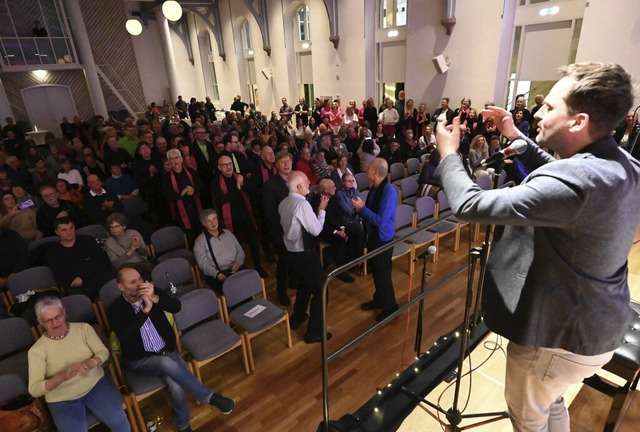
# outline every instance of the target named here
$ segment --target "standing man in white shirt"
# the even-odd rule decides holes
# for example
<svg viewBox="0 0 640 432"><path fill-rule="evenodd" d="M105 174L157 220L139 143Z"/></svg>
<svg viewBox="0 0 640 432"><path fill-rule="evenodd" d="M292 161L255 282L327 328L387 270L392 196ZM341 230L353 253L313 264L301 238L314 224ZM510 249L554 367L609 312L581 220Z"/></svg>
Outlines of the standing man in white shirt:
<svg viewBox="0 0 640 432"><path fill-rule="evenodd" d="M291 271L298 276L302 282L297 292L293 313L290 321L290 327L295 330L309 317L309 321L304 339L308 344L321 342L323 329L322 320L322 282L325 276L319 259L317 237L322 231L325 218L325 212L328 202L328 197L324 196L320 199L317 216L313 211L312 207L305 197L309 192L310 183L306 175L299 171L292 171L288 178L289 194L280 204L278 208L281 224L283 228L283 240L290 257ZM310 303L310 316L306 312ZM327 333L327 341L332 335Z"/></svg>

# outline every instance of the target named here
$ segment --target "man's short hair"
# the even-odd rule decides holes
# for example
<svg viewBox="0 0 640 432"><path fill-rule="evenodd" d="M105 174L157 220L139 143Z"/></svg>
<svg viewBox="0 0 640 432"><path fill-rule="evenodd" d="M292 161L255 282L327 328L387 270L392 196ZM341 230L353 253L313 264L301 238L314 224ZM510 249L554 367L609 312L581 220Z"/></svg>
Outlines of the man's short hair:
<svg viewBox="0 0 640 432"><path fill-rule="evenodd" d="M58 229L59 225L74 224L75 227L75 224L71 218L67 217L60 217L62 218L58 218L54 219L53 224L53 229L54 231Z"/></svg>
<svg viewBox="0 0 640 432"><path fill-rule="evenodd" d="M595 138L599 138L608 135L625 116L628 111L632 108L634 100L634 90L630 74L621 65L606 63L583 62L561 67L560 71L563 76L576 80L575 84L569 89L565 98L568 114L573 115L580 113L584 113L589 115L591 131Z"/></svg>
<svg viewBox="0 0 640 432"><path fill-rule="evenodd" d="M284 158L288 158L292 161L293 161L292 156L288 151L280 151L276 154L275 159L276 164L279 160L280 160Z"/></svg>
<svg viewBox="0 0 640 432"><path fill-rule="evenodd" d="M204 227L206 221L209 216L214 215L217 217L217 212L213 209L205 209L199 214L199 218L200 222Z"/></svg>
<svg viewBox="0 0 640 432"><path fill-rule="evenodd" d="M371 164L372 167L375 173L379 176L385 178L388 174L388 167L385 160L380 158L376 158Z"/></svg>

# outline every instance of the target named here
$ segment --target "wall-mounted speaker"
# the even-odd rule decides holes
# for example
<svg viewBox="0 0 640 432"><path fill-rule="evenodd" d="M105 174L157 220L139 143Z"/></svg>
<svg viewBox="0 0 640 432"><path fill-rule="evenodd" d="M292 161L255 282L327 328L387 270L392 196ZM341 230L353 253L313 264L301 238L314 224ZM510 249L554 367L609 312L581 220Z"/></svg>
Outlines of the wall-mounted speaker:
<svg viewBox="0 0 640 432"><path fill-rule="evenodd" d="M442 55L439 55L435 57L432 60L436 69L439 74L442 74L448 71L450 64L449 59Z"/></svg>

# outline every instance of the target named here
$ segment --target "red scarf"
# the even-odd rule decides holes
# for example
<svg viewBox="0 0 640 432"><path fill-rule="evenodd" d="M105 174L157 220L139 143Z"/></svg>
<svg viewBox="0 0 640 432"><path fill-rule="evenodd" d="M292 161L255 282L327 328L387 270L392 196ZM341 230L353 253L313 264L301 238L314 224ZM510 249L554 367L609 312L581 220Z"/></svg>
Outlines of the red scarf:
<svg viewBox="0 0 640 432"><path fill-rule="evenodd" d="M179 214L182 222L185 229L191 229L191 223L187 214L183 201L181 196L175 203L171 203L172 205L172 213L176 214L174 208L173 210L173 205L177 205ZM177 181L175 175L175 171L171 170L170 174L172 187L174 193L178 194L181 192L178 187ZM198 195L194 194L193 196L195 200L198 213L202 212L203 209ZM193 188L194 186L193 178L188 169L184 168L185 172Z"/></svg>
<svg viewBox="0 0 640 432"><path fill-rule="evenodd" d="M223 220L225 224L225 228L234 233L234 230L231 212L231 206L230 202L228 202L222 205ZM240 189L241 195L246 207L247 212L252 223L254 230L257 230L257 224L253 215L252 207L248 196L244 189ZM229 192L223 175L219 173L219 183L221 191L225 196ZM236 181L238 181L238 175L234 171L233 176Z"/></svg>
<svg viewBox="0 0 640 432"><path fill-rule="evenodd" d="M277 173L275 166L272 166L270 170L266 167L264 163L261 163L262 183L266 183L269 179L271 177ZM271 175L268 174L271 173Z"/></svg>

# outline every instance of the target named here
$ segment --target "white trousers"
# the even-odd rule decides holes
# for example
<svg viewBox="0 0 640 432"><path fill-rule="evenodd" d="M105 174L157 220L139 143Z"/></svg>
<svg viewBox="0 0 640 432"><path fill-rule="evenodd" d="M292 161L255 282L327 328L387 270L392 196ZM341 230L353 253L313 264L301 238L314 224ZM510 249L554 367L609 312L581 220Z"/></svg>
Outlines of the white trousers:
<svg viewBox="0 0 640 432"><path fill-rule="evenodd" d="M507 362L505 387L505 396L514 432L568 432L570 428L569 414L562 395L571 386L594 374L613 357L613 351L593 356L580 355L561 349L557 349L523 346L510 342L507 348Z"/></svg>

